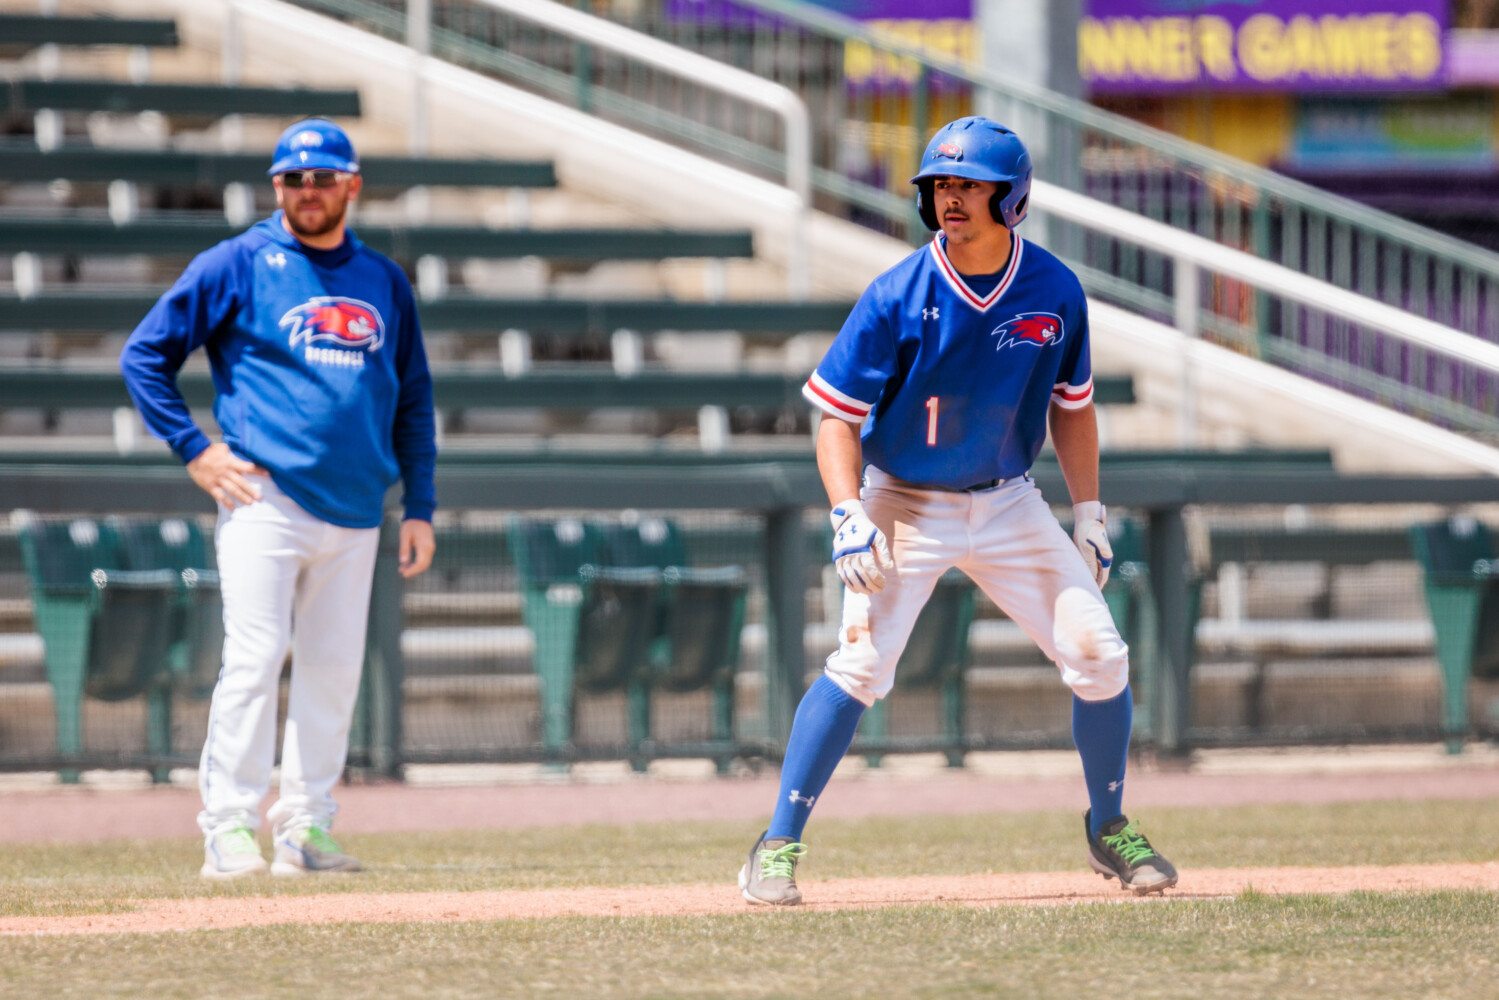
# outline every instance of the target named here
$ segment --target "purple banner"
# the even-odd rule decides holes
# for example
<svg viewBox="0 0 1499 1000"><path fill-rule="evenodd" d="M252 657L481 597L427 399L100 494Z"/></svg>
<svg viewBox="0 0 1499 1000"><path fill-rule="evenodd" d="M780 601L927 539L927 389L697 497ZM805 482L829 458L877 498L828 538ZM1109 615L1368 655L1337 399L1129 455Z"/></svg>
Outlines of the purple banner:
<svg viewBox="0 0 1499 1000"><path fill-rule="evenodd" d="M973 19L973 0L810 0L809 4L856 20L916 20ZM748 6L735 4L726 0L666 0L665 10L668 17L677 20L691 19L719 23L735 23L758 15L762 18L772 16Z"/></svg>
<svg viewBox="0 0 1499 1000"><path fill-rule="evenodd" d="M1408 91L1443 89L1447 84L1447 34L1450 0L1232 0L1223 3L1198 0L1086 0L1087 11L1079 26L1079 67L1083 79L1094 94L1170 93L1200 90L1326 92Z"/></svg>

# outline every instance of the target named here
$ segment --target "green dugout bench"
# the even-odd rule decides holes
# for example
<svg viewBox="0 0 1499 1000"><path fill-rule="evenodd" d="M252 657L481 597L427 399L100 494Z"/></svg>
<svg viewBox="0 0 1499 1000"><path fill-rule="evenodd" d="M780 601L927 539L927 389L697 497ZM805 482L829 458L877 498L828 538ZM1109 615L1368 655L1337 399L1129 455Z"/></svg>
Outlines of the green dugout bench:
<svg viewBox="0 0 1499 1000"><path fill-rule="evenodd" d="M578 260L657 260L670 257L752 257L753 235L746 231L692 231L629 229L495 229L479 226L430 225L402 227L366 224L354 227L360 239L374 250L405 260L432 254L447 257L509 258L532 256ZM129 254L196 254L243 231L216 216L181 217L182 213L167 213L118 225L106 218L0 219L0 252L98 256Z"/></svg>
<svg viewBox="0 0 1499 1000"><path fill-rule="evenodd" d="M0 48L28 48L48 44L69 46L109 45L155 47L162 48L178 46L180 41L173 19L157 19L116 18L100 16L50 16L0 13Z"/></svg>
<svg viewBox="0 0 1499 1000"><path fill-rule="evenodd" d="M358 117L361 111L358 91L348 90L203 84L132 83L87 79L19 79L0 89L0 113L32 113L43 110L131 113L153 111L179 116L216 117L239 114L294 118L315 115L334 117Z"/></svg>
<svg viewBox="0 0 1499 1000"><path fill-rule="evenodd" d="M268 184L266 154L175 150L132 150L67 146L43 152L32 142L0 142L0 182L45 182L60 178L76 183L105 183L120 179L146 185L188 186L217 189L231 183ZM518 188L554 188L558 182L551 162L428 157L361 156L360 170L366 189L430 186Z"/></svg>

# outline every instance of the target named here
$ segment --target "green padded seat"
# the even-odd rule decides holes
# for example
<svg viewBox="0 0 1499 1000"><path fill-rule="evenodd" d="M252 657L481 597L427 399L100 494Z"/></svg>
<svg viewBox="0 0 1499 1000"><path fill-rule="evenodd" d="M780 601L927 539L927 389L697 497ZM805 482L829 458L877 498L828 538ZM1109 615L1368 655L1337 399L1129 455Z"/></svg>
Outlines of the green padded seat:
<svg viewBox="0 0 1499 1000"><path fill-rule="evenodd" d="M207 539L194 519L169 518L161 520L116 520L110 522L119 541L121 564L128 569L172 571L176 576L178 596L170 664L174 687L193 698L210 698L221 668L224 635L223 614L218 575Z"/></svg>
<svg viewBox="0 0 1499 1000"><path fill-rule="evenodd" d="M130 570L122 567L118 539L111 525L81 517L71 521L35 521L23 527L20 538L23 558L30 579L36 624L43 640L46 671L54 692L58 752L66 757L82 750L81 704L84 696L110 701L124 700L149 691L166 672L177 598L177 575L169 570ZM76 780L76 771L64 771L64 780Z"/></svg>

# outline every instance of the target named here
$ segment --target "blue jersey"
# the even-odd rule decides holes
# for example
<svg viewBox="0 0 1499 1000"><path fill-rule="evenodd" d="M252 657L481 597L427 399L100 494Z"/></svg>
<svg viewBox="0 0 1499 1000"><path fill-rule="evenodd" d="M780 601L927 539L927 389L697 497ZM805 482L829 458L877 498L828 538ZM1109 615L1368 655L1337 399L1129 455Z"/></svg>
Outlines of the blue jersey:
<svg viewBox="0 0 1499 1000"><path fill-rule="evenodd" d="M1086 301L1077 277L1050 253L1015 236L1009 263L986 295L969 286L947 258L941 235L874 280L862 295L833 344L805 386L803 396L826 413L861 425L864 461L896 477L917 484L959 489L985 481L1021 476L1032 466L1045 440L1049 405L1078 410L1092 403L1092 385Z"/></svg>
<svg viewBox="0 0 1499 1000"><path fill-rule="evenodd" d="M434 510L435 429L431 382L410 284L397 264L362 245L351 230L338 248L326 252L306 246L286 231L278 214L200 254L134 330L120 358L126 382L148 428L187 463L210 445L192 419L174 378L188 355L202 345L208 355L216 394L214 416L232 452L267 469L277 486L311 514L342 527L376 527L381 521L385 492L400 476L405 482L405 517L430 520Z"/></svg>

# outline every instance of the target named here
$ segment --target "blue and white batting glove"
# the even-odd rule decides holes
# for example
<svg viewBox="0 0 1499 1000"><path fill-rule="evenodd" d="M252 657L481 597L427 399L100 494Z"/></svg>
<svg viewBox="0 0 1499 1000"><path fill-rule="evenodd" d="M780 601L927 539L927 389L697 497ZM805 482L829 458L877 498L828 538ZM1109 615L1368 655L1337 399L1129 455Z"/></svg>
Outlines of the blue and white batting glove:
<svg viewBox="0 0 1499 1000"><path fill-rule="evenodd" d="M835 505L830 516L834 531L832 558L838 575L848 589L857 594L870 594L882 590L885 585L884 570L895 568L885 536L871 521L860 500L848 500Z"/></svg>
<svg viewBox="0 0 1499 1000"><path fill-rule="evenodd" d="M1073 539L1100 588L1107 582L1113 559L1112 548L1106 531L1106 507L1098 501L1087 501L1073 505L1074 519Z"/></svg>

